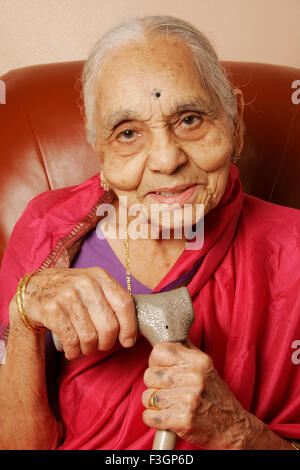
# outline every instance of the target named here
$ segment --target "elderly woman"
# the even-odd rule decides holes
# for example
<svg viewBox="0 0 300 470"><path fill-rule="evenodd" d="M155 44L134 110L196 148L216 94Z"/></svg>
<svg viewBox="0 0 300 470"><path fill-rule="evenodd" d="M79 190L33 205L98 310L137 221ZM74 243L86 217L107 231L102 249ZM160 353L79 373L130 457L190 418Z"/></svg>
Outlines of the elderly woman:
<svg viewBox="0 0 300 470"><path fill-rule="evenodd" d="M300 337L299 263L300 259L300 211L274 205L243 194L237 169L233 164L243 148L242 95L238 89L232 90L208 41L197 29L183 21L168 17L148 17L127 21L104 36L95 46L85 65L83 80L88 137L99 157L101 173L82 184L41 194L30 203L14 229L3 260L1 279L1 317L3 338L7 339L6 364L0 370L1 426L0 447L6 449L151 449L155 429L168 429L178 434L176 449L270 449L295 450L300 436L300 369L292 360L292 343ZM192 299L195 317L187 344L165 342L153 347L138 332L134 305L131 294L167 291L186 284ZM204 207L204 242L196 246L184 236L175 236L179 219L170 217L170 237L162 237L166 222L159 216L155 221L159 236L150 237L152 205L164 203L164 213L171 215L183 213L185 205ZM105 231L102 208L109 203L114 210L118 230L125 200L129 209L134 203L143 208L143 237L130 237L130 231ZM58 353L57 367L51 377L53 345L50 330L59 338L65 354ZM190 226L196 231L203 221L194 209ZM148 404L152 395L155 407ZM135 219L129 211L129 223Z"/></svg>

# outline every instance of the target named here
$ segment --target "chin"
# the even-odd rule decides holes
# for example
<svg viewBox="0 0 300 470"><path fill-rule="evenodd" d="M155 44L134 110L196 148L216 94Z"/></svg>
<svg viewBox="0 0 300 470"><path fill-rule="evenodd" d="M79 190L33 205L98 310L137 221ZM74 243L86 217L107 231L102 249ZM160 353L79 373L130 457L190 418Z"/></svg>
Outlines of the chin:
<svg viewBox="0 0 300 470"><path fill-rule="evenodd" d="M159 238L165 238L185 239L185 235L191 231L199 221L203 220L204 216L204 204L192 204L187 207L173 212L166 211L162 217L161 212L159 216L160 217L151 219L150 224L151 222L152 233L156 233L154 238L158 238L158 232L159 234Z"/></svg>

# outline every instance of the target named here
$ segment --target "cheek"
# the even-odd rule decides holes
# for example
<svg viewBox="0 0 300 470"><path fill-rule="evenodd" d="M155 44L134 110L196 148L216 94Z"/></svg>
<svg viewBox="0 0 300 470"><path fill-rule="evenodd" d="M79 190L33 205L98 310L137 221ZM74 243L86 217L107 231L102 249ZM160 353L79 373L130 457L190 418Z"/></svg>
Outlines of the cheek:
<svg viewBox="0 0 300 470"><path fill-rule="evenodd" d="M109 150L105 149L100 158L102 170L108 182L113 188L125 191L129 191L138 187L144 171L142 158L130 157L120 157Z"/></svg>
<svg viewBox="0 0 300 470"><path fill-rule="evenodd" d="M194 161L198 167L207 172L214 172L226 166L230 160L232 153L232 143L230 137L214 133L208 133L201 141L192 143L187 143L184 148L184 149Z"/></svg>
<svg viewBox="0 0 300 470"><path fill-rule="evenodd" d="M207 212L212 209L218 205L225 191L228 179L230 164L230 159L227 163L214 172L210 172L208 176L209 184L207 190L211 197L210 203L208 209L207 207Z"/></svg>

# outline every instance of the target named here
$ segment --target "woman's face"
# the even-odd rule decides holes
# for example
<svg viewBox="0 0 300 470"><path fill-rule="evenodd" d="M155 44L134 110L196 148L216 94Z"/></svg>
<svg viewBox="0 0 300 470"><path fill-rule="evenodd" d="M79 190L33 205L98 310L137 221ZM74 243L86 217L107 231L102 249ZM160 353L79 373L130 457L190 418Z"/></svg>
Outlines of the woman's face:
<svg viewBox="0 0 300 470"><path fill-rule="evenodd" d="M184 204L203 204L205 214L218 204L224 192L227 182L231 155L241 143L237 140L232 122L216 102L212 100L203 85L189 50L180 41L155 38L144 44L133 43L113 51L106 59L99 79L97 100L96 127L98 136L96 150L100 159L102 174L117 196L127 196L127 206L137 203L143 204L149 215L152 204L167 204L167 208L176 203L180 211Z"/></svg>

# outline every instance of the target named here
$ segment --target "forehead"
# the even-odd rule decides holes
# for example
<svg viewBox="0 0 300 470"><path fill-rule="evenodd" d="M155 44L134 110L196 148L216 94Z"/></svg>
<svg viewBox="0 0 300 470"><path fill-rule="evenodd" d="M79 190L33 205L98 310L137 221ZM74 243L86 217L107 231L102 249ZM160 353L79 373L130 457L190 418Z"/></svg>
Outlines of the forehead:
<svg viewBox="0 0 300 470"><path fill-rule="evenodd" d="M209 101L209 97L205 91L197 68L190 51L185 44L176 40L161 38L153 38L142 44L135 42L130 43L109 53L105 60L97 85L97 106L102 116L126 109L136 109L147 108L155 98L156 93L160 92L159 102L163 105L165 113L172 108L172 102L192 101L201 98L205 101Z"/></svg>

